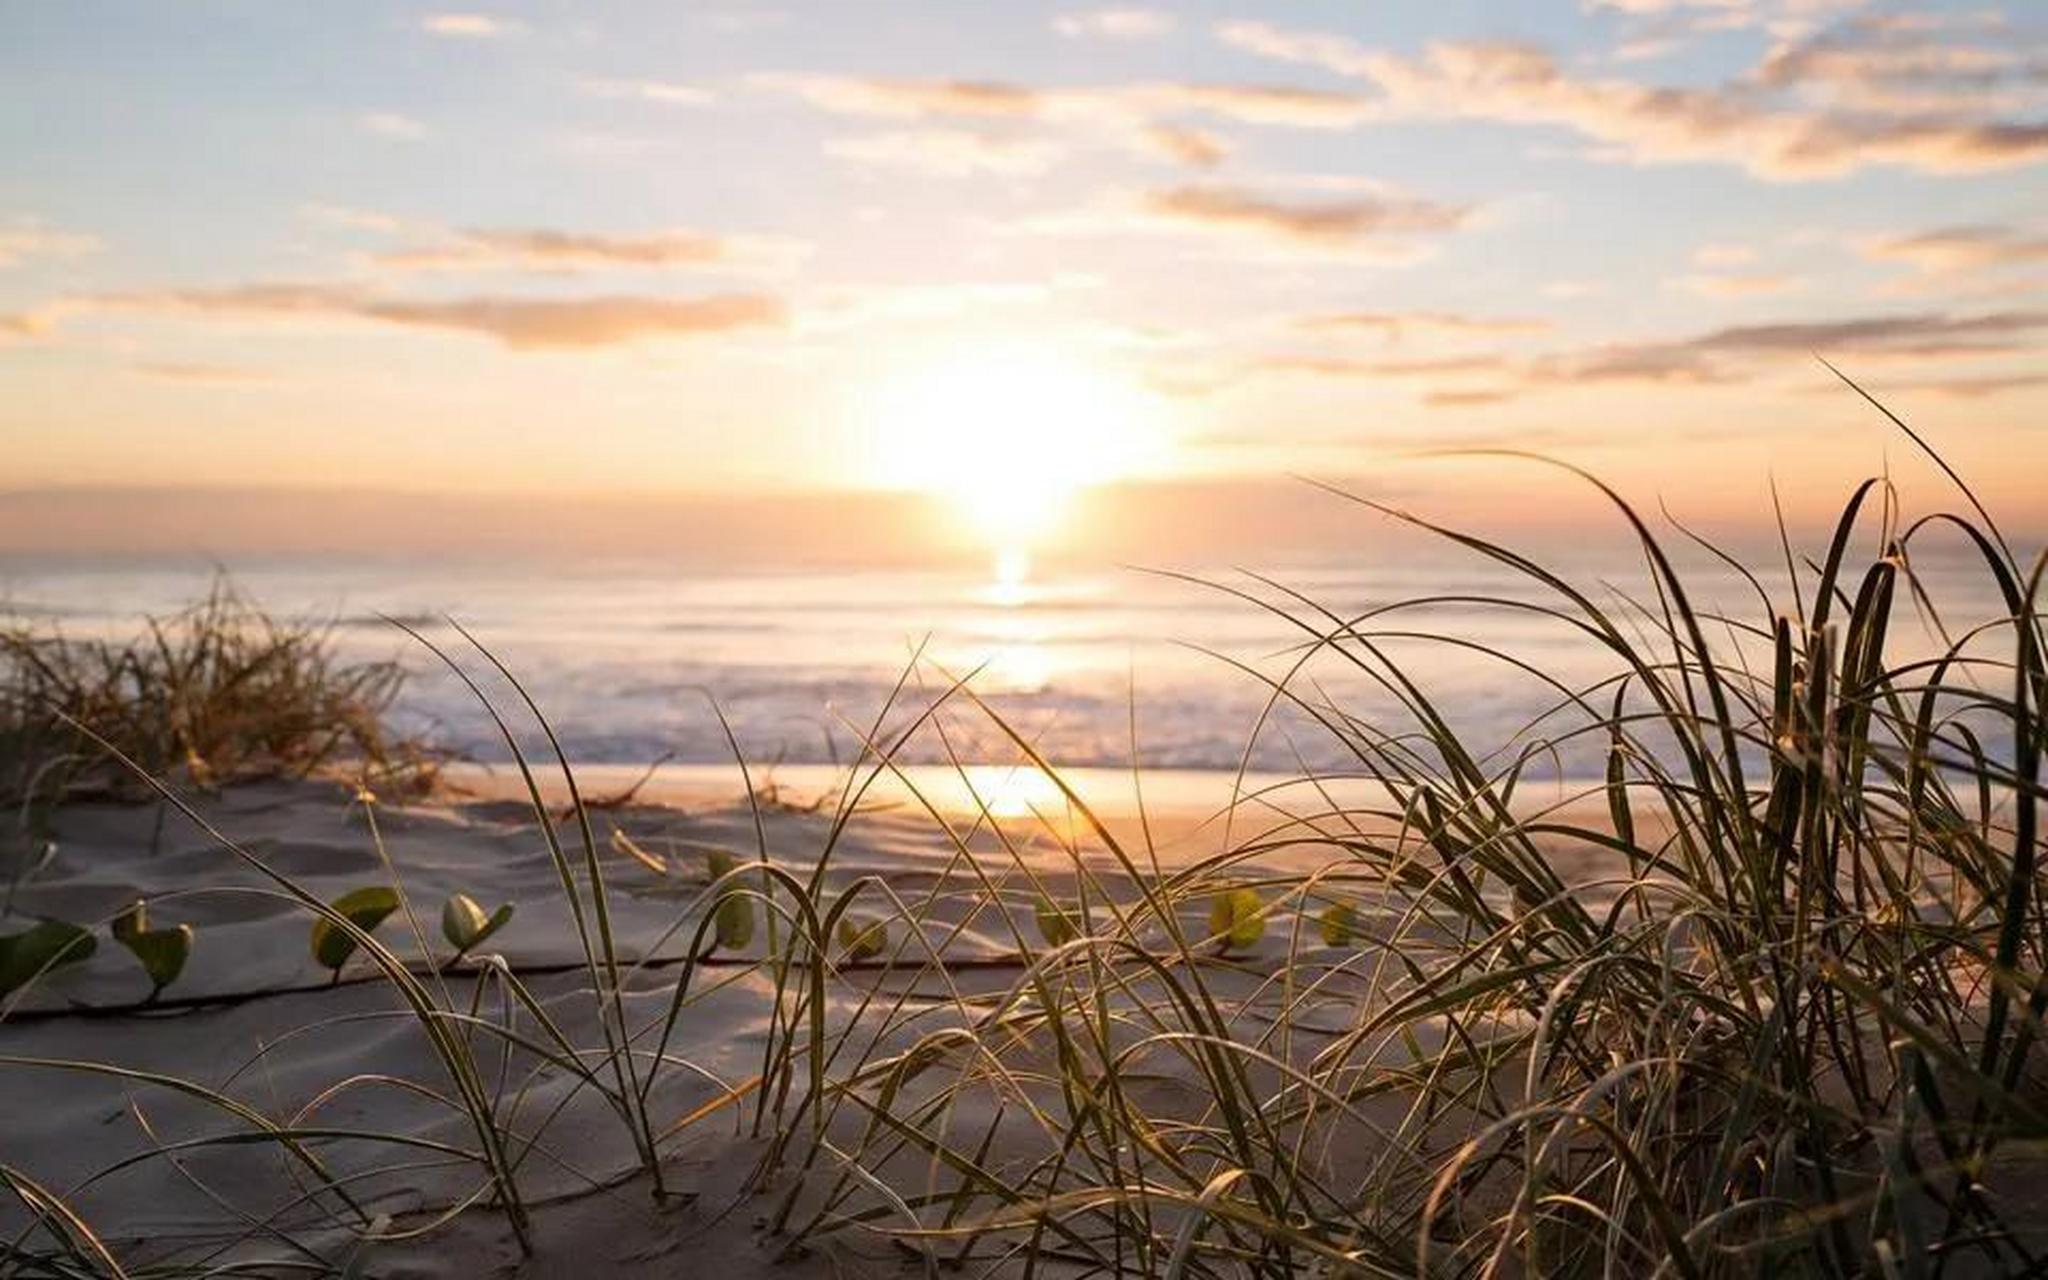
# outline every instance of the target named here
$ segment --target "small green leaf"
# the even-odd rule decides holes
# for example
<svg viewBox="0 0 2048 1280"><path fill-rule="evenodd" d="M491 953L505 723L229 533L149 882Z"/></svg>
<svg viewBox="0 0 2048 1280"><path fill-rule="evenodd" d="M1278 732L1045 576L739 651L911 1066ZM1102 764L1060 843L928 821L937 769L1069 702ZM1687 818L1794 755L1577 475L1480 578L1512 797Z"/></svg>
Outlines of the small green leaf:
<svg viewBox="0 0 2048 1280"><path fill-rule="evenodd" d="M140 931L117 938L139 961L153 983L152 998L180 976L189 959L196 933L189 924L181 924L171 928Z"/></svg>
<svg viewBox="0 0 2048 1280"><path fill-rule="evenodd" d="M1355 938L1357 931L1357 914L1355 908L1347 901L1337 900L1326 905L1319 916L1319 932L1325 944L1338 947L1347 945Z"/></svg>
<svg viewBox="0 0 2048 1280"><path fill-rule="evenodd" d="M368 886L346 893L328 905L364 932L372 931L401 905L397 892L386 886ZM354 937L322 917L313 922L310 938L312 954L319 964L338 973L358 946Z"/></svg>
<svg viewBox="0 0 2048 1280"><path fill-rule="evenodd" d="M1079 936L1081 931L1074 917L1063 908L1047 898L1041 896L1034 908L1034 916L1038 930L1048 946L1056 948L1064 945Z"/></svg>
<svg viewBox="0 0 2048 1280"><path fill-rule="evenodd" d="M713 848L706 851L706 861L710 879L715 881L731 873L739 864L733 854L723 849Z"/></svg>
<svg viewBox="0 0 2048 1280"><path fill-rule="evenodd" d="M1240 887L1222 891L1212 899L1209 920L1211 934L1221 938L1223 951L1247 949L1256 945L1263 935L1265 926L1262 901L1254 890Z"/></svg>
<svg viewBox="0 0 2048 1280"><path fill-rule="evenodd" d="M729 951L743 950L751 942L754 930L753 902L746 893L730 889L720 894L714 913L717 946Z"/></svg>
<svg viewBox="0 0 2048 1280"><path fill-rule="evenodd" d="M89 931L77 925L57 920L44 920L22 933L0 938L0 997L9 994L45 973L86 959L96 950L96 941Z"/></svg>
<svg viewBox="0 0 2048 1280"><path fill-rule="evenodd" d="M837 930L839 941L849 957L856 960L872 959L880 956L887 947L887 927L882 921L858 921L851 917L842 917L838 923Z"/></svg>
<svg viewBox="0 0 2048 1280"><path fill-rule="evenodd" d="M487 916L480 904L466 894L458 892L449 896L444 905L441 924L444 936L457 950L458 955L465 954L482 943L504 926L515 914L514 904L504 903Z"/></svg>

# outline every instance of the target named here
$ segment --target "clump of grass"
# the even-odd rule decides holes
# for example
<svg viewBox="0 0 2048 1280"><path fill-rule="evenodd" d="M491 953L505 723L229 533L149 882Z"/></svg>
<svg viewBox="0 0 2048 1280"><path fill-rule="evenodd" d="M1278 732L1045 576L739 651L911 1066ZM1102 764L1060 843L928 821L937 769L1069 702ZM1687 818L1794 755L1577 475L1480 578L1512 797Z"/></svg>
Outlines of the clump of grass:
<svg viewBox="0 0 2048 1280"><path fill-rule="evenodd" d="M121 641L68 636L54 626L21 621L0 625L0 799L51 797L93 792L142 793L133 775L111 764L90 739L108 742L154 776L178 776L202 787L268 777L300 777L344 760L374 775L420 771L426 762L415 744L394 740L381 721L403 687L404 672L396 662L346 663L337 658L328 629L271 617L222 580L198 603L170 617L147 620L139 635Z"/></svg>

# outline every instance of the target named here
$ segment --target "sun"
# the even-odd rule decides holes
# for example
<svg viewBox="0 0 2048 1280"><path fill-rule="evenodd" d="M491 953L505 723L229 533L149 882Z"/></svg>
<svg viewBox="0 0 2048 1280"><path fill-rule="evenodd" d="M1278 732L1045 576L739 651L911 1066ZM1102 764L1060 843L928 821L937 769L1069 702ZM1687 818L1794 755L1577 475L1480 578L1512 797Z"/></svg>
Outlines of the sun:
<svg viewBox="0 0 2048 1280"><path fill-rule="evenodd" d="M945 498L997 549L1022 553L1054 529L1076 491L1133 474L1151 464L1160 447L1156 404L1132 382L1087 359L1053 346L1019 342L951 348L907 367L884 383L873 403L876 481L885 487L923 490Z"/></svg>

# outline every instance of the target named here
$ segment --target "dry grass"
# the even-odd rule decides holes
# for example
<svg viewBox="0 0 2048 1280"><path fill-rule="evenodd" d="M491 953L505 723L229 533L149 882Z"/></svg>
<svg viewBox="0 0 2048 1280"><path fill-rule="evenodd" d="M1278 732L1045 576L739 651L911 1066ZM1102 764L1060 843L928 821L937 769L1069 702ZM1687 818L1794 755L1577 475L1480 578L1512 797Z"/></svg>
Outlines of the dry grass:
<svg viewBox="0 0 2048 1280"><path fill-rule="evenodd" d="M394 663L340 664L324 628L269 617L223 580L203 599L174 616L147 621L139 635L123 641L71 638L55 628L18 621L0 628L0 799L44 798L110 790L138 792L134 773L113 766L90 739L111 743L150 775L176 777L202 787L275 776L301 776L343 760L380 773L418 757L410 745L393 741L381 721L401 690L404 672Z"/></svg>

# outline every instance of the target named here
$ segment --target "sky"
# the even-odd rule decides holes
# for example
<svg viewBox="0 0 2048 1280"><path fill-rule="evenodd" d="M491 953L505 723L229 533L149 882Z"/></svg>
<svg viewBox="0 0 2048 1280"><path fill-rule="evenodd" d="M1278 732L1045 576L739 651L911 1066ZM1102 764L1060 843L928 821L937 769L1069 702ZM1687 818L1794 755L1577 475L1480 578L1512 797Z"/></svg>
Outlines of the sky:
<svg viewBox="0 0 2048 1280"><path fill-rule="evenodd" d="M1077 492L1121 481L1176 485L1195 494L1302 473L1534 520L1554 483L1509 460L1415 455L1508 447L1557 456L1706 518L1758 519L1773 483L1794 510L1830 505L1856 477L1887 469L1939 498L1907 444L1815 359L1827 358L1920 428L2009 517L2048 511L2048 15L2026 4L1899 5L1837 0L1193 3L1160 7L921 2L430 4L0 2L0 489L101 495L100 520L120 525L106 494L359 493L757 498L909 489L948 502L993 540L1042 538Z"/></svg>

